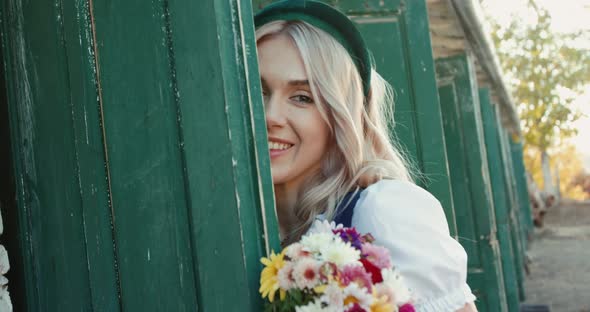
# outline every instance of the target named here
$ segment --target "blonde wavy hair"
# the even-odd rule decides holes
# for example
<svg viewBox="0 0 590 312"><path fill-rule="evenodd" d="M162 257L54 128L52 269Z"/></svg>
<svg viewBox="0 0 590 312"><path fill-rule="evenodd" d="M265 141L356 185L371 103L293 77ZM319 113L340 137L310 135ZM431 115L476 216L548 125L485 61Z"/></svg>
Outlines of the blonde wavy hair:
<svg viewBox="0 0 590 312"><path fill-rule="evenodd" d="M337 206L347 193L364 188L382 179L393 179L413 181L412 167L395 142L388 134L388 122L393 128L393 92L391 86L372 68L371 85L368 100L364 95L361 78L351 57L345 48L328 33L305 22L299 21L273 21L256 29L256 44L273 36L285 35L292 40L298 49L307 73L311 91L320 114L329 126L332 143L323 159L322 169L306 181L298 196L298 203L295 214L301 222L284 240L285 245L297 240L307 231L317 215L323 213L326 218L330 220L335 216Z"/></svg>

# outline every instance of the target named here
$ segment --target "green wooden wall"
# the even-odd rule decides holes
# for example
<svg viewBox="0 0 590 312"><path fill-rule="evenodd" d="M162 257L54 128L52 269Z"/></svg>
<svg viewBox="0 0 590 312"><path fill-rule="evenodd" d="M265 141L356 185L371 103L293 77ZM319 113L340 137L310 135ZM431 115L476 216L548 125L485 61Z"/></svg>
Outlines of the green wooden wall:
<svg viewBox="0 0 590 312"><path fill-rule="evenodd" d="M498 127L498 132L501 140L502 156L504 165L504 170L506 177L508 189L507 190L507 195L509 196L510 206L509 214L510 220L510 224L512 229L511 234L515 266L518 279L517 280L520 300L525 301L524 278L524 264L526 249L521 234L523 230L523 226L520 222L520 205L518 199L518 194L516 185L516 181L512 155L510 149L510 143L511 137L502 127Z"/></svg>
<svg viewBox="0 0 590 312"><path fill-rule="evenodd" d="M519 217L520 219L520 223L523 228L521 234L526 249L527 247L531 232L533 228L532 212L528 194L526 175L526 170L524 165L523 150L523 146L519 137L511 135L510 137L510 146L513 162L513 168L515 176L516 189L520 211Z"/></svg>
<svg viewBox="0 0 590 312"><path fill-rule="evenodd" d="M478 299L476 303L479 311L507 311L500 249L497 237L497 231L494 210L494 202L492 197L480 106L475 74L470 56L465 54L436 60L439 93L448 155L450 172L458 226L459 241L465 248L468 254L468 282Z"/></svg>
<svg viewBox="0 0 590 312"><path fill-rule="evenodd" d="M494 202L494 211L496 220L497 232L497 236L501 253L501 260L503 272L504 286L506 293L508 311L519 311L520 302L519 298L518 279L515 264L515 256L513 251L511 231L512 231L510 219L510 201L508 195L502 155L500 137L498 134L498 128L499 124L496 113L497 109L497 105L492 105L490 98L490 93L488 88L481 88L479 92L480 105L483 122L489 172Z"/></svg>
<svg viewBox="0 0 590 312"><path fill-rule="evenodd" d="M256 57L252 14L270 0L137 1L110 2L70 0L39 2L8 0L0 4L3 63L5 69L14 177L16 182L20 255L26 298L14 303L23 311L81 310L86 311L159 310L182 311L261 311L258 290L259 258L279 246ZM531 221L522 160L522 147L506 134L494 112L486 90L478 91L470 57L463 55L433 62L425 0L332 0L326 1L347 13L358 25L374 55L378 71L393 85L396 94L394 135L422 174L417 182L436 196L444 207L451 233L463 244L469 256L469 282L478 297L479 311L511 311L524 296L523 263Z"/></svg>
<svg viewBox="0 0 590 312"><path fill-rule="evenodd" d="M22 310L35 311L235 311L245 308L260 311L258 290L259 258L278 245L277 228L267 150L265 135L264 117L255 54L247 52L254 49L252 10L248 1L133 1L115 2L70 0L39 2L8 0L1 3L2 39L7 80L13 156L17 190L26 297Z"/></svg>

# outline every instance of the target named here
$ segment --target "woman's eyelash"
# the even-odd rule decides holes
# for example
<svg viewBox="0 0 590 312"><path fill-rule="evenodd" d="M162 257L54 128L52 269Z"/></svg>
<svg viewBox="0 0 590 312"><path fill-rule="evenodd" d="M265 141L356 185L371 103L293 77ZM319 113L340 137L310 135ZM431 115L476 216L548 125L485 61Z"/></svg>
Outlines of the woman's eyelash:
<svg viewBox="0 0 590 312"><path fill-rule="evenodd" d="M304 95L296 95L292 97L292 98L299 102L309 103L313 103L313 99L311 97Z"/></svg>

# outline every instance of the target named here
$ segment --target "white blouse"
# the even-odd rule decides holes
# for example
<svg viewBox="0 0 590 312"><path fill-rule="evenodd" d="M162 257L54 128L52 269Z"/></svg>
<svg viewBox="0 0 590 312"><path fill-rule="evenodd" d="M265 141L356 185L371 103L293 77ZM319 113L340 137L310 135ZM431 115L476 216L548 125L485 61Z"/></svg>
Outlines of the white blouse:
<svg viewBox="0 0 590 312"><path fill-rule="evenodd" d="M394 180L382 180L371 185L362 191L354 209L352 224L360 233L371 233L375 239L375 243L389 249L393 263L401 273L408 287L412 290L416 312L438 312L455 311L476 299L466 282L467 272L467 255L462 246L450 235L445 215L439 201L425 190L409 182Z"/></svg>

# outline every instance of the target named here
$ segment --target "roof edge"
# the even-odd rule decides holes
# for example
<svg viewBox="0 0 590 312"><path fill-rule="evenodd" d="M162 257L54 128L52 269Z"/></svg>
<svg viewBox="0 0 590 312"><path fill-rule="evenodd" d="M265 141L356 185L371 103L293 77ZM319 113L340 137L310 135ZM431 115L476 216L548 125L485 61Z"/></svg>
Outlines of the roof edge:
<svg viewBox="0 0 590 312"><path fill-rule="evenodd" d="M500 98L500 105L502 109L507 115L509 122L509 126L515 133L521 136L520 121L509 89L504 79L503 72L490 35L486 28L485 21L480 5L476 0L450 0L453 8L456 12L462 25L464 32L483 68L489 76L494 87L495 87Z"/></svg>

